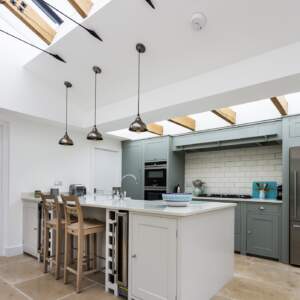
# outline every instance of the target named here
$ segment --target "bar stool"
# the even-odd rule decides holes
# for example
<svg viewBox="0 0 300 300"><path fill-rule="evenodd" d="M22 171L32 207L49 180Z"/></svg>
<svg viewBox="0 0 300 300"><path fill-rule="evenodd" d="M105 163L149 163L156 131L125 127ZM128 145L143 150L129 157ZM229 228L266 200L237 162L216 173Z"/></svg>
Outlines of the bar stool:
<svg viewBox="0 0 300 300"><path fill-rule="evenodd" d="M65 229L65 242L64 265L64 283L68 284L68 271L76 275L76 291L77 293L81 292L81 281L85 275L91 274L99 271L97 268L97 234L105 232L105 224L97 220L84 219L82 210L79 199L78 197L73 195L67 196L61 195L64 204L65 220L66 220ZM71 236L77 237L77 269L72 268L70 264ZM89 236L93 236L94 243L93 256L93 269L89 270ZM86 256L84 256L84 240L86 243ZM75 217L77 218L77 222L72 224L71 220ZM87 266L87 270L83 272L83 265Z"/></svg>
<svg viewBox="0 0 300 300"><path fill-rule="evenodd" d="M55 264L55 277L58 281L60 275L60 271L61 241L61 231L64 225L65 221L61 218L60 205L57 198L53 196L49 195L41 194L43 210L43 217L44 221L43 228L43 253L44 273L48 273L48 266L51 262ZM49 254L49 234L50 230L55 230L55 255L51 256Z"/></svg>

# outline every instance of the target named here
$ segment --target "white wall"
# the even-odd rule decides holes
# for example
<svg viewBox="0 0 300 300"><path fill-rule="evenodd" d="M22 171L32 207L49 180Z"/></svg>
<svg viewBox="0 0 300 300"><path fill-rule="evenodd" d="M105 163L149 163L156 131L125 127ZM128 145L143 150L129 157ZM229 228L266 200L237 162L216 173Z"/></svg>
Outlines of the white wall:
<svg viewBox="0 0 300 300"><path fill-rule="evenodd" d="M74 130L70 129L70 135L76 145L72 147L61 146L57 144L59 139L65 131L63 127L40 121L34 121L30 120L4 112L0 112L0 119L9 122L9 142L10 146L9 155L9 198L5 236L5 250L7 255L19 253L22 248L22 212L21 193L26 192L32 192L36 190L48 191L54 184L57 180L62 181L61 191L67 191L70 183L81 183L85 185L90 189L93 183L93 178L94 171L92 167L94 149L96 145L109 149L113 149L119 151L121 157L121 146L119 141L114 140L107 138L102 142L94 143L85 139L87 132ZM117 166L120 171L122 166Z"/></svg>
<svg viewBox="0 0 300 300"><path fill-rule="evenodd" d="M187 153L185 160L185 190L192 193L193 188L192 181L196 179L202 179L206 184L206 193L242 194L251 194L253 181L276 181L282 184L282 148L279 144L275 146L270 146L247 148L214 151Z"/></svg>

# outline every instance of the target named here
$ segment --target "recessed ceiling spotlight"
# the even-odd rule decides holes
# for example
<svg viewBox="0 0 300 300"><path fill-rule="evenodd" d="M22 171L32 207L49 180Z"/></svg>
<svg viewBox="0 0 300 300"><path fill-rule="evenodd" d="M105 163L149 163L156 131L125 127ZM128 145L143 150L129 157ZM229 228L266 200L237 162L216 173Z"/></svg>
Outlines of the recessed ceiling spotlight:
<svg viewBox="0 0 300 300"><path fill-rule="evenodd" d="M207 22L207 20L206 16L202 13L195 13L192 15L191 24L192 22L192 27L195 31L199 31L203 29L205 26Z"/></svg>

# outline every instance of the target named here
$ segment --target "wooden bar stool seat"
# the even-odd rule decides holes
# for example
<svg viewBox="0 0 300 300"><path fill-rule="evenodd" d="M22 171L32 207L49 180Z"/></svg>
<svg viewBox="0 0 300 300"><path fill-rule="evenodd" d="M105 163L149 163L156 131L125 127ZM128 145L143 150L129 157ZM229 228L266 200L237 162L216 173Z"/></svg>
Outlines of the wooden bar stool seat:
<svg viewBox="0 0 300 300"><path fill-rule="evenodd" d="M105 232L105 223L99 221L94 219L84 219L82 210L79 199L78 197L73 195L67 196L61 195L64 204L65 220L65 242L64 265L64 284L68 283L68 273L72 273L76 275L76 291L77 293L81 292L81 286L82 280L85 275L91 274L100 271L97 267L97 234ZM77 245L76 270L70 263L71 237L75 236L77 239ZM93 252L93 269L89 270L90 260L89 236L93 236L94 247ZM77 218L77 222L72 223L72 219ZM85 256L84 253L84 243L86 243L85 252ZM83 270L83 266L87 267L85 271Z"/></svg>
<svg viewBox="0 0 300 300"><path fill-rule="evenodd" d="M41 194L43 210L43 218L44 222L43 227L43 253L44 273L47 273L49 264L52 263L55 265L55 278L59 280L60 273L61 251L61 231L64 226L65 222L61 217L60 205L58 201L57 197L51 196L52 195ZM49 255L50 249L49 250L50 240L49 242L50 234L49 236L50 230L55 231L55 239L52 240L55 248L55 254L51 256Z"/></svg>
<svg viewBox="0 0 300 300"><path fill-rule="evenodd" d="M97 233L101 233L103 232L105 228L105 224L96 220L88 219L83 221L85 222L82 224L83 234L84 235L88 235ZM78 236L79 232L79 226L80 226L79 222L78 222L67 226L67 232L73 235Z"/></svg>

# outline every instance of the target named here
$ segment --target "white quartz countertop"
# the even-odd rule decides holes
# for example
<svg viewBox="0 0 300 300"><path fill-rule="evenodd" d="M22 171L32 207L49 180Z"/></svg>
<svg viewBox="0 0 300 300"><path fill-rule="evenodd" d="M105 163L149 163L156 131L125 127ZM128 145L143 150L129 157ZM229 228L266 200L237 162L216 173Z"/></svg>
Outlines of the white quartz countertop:
<svg viewBox="0 0 300 300"><path fill-rule="evenodd" d="M183 217L195 215L230 208L237 205L234 203L221 203L201 201L194 201L190 203L187 207L170 207L166 205L164 201L156 201L134 200L130 199L120 200L114 200L107 198L109 197L101 196L88 195L80 198L80 202L83 207L89 207L122 210L152 214L171 216ZM22 194L22 200L33 201L40 201L40 198L34 198L33 194Z"/></svg>
<svg viewBox="0 0 300 300"><path fill-rule="evenodd" d="M278 204L282 204L282 202L281 200L271 199L264 199L252 198L248 199L242 198L230 198L212 197L193 197L194 200L205 201L210 201L208 200L215 201L219 201L238 202L242 202L261 203L265 203Z"/></svg>

